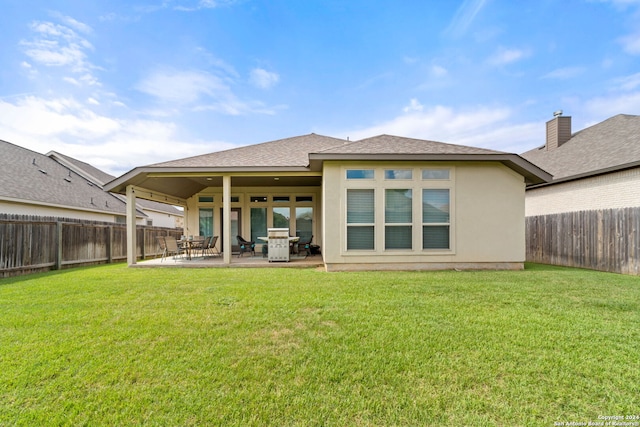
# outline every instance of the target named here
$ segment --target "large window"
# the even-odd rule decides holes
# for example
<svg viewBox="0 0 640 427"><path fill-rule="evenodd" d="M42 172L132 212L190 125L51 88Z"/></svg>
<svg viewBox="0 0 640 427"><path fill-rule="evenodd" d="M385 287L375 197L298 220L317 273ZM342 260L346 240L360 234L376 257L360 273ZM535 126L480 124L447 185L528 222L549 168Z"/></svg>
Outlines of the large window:
<svg viewBox="0 0 640 427"><path fill-rule="evenodd" d="M312 237L313 233L313 207L295 207L296 215L296 236L300 238L301 241L307 241Z"/></svg>
<svg viewBox="0 0 640 427"><path fill-rule="evenodd" d="M267 236L267 208L256 208L252 207L250 212L251 220L250 226L251 228L251 240L255 242L259 242L259 237Z"/></svg>
<svg viewBox="0 0 640 427"><path fill-rule="evenodd" d="M199 231L200 235L205 236L212 236L214 228L213 218L213 209L209 208L200 208L199 211Z"/></svg>
<svg viewBox="0 0 640 427"><path fill-rule="evenodd" d="M385 249L412 249L412 189L385 189Z"/></svg>
<svg viewBox="0 0 640 427"><path fill-rule="evenodd" d="M273 217L273 228L290 228L290 217L291 207L276 207L272 209Z"/></svg>
<svg viewBox="0 0 640 427"><path fill-rule="evenodd" d="M347 250L374 250L375 222L375 193L373 189L349 189L347 192Z"/></svg>
<svg viewBox="0 0 640 427"><path fill-rule="evenodd" d="M422 205L423 241L423 249L450 249L450 194L448 189L423 189Z"/></svg>

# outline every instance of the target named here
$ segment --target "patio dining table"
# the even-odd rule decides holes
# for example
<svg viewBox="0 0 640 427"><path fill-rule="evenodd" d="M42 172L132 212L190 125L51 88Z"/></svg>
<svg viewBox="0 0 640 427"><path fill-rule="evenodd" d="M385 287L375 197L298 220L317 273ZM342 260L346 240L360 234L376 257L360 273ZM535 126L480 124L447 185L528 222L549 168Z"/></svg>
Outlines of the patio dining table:
<svg viewBox="0 0 640 427"><path fill-rule="evenodd" d="M187 256L187 259L192 260L192 252L195 250L202 249L203 244L204 242L204 238L187 238L178 240L178 244L184 249Z"/></svg>

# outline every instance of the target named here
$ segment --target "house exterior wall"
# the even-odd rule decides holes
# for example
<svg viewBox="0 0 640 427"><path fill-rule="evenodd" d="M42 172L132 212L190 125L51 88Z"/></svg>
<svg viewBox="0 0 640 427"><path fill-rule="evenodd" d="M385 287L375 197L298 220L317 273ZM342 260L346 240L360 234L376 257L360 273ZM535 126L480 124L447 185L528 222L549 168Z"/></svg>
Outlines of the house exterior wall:
<svg viewBox="0 0 640 427"><path fill-rule="evenodd" d="M522 269L525 257L524 199L525 185L523 177L500 163L475 162L433 163L354 162L347 165L342 162L325 161L323 173L323 239L324 243L323 256L327 271L348 270L394 269ZM375 190L375 235L376 242L374 250L347 250L347 219L346 206L347 190L351 188L369 188ZM384 193L387 188L413 188L412 249L385 250ZM450 192L450 249L422 249L422 189L433 189L448 188ZM401 182L385 180L383 172L387 169L408 169L413 169L413 180ZM450 180L423 180L421 171L426 168L441 168L450 170ZM375 169L375 179L351 181L346 179L346 169Z"/></svg>
<svg viewBox="0 0 640 427"><path fill-rule="evenodd" d="M525 214L529 216L543 215L587 210L610 209L640 206L640 167L623 171L611 173L553 185L530 189L526 191Z"/></svg>
<svg viewBox="0 0 640 427"><path fill-rule="evenodd" d="M120 217L121 221L117 221L115 215L111 214L97 212L76 210L53 206L49 206L5 201L0 201L0 212L9 214L28 215L51 217L69 218L94 221L125 223L125 219L124 215ZM145 221L141 218L137 218L137 224L143 225Z"/></svg>
<svg viewBox="0 0 640 427"><path fill-rule="evenodd" d="M156 227L174 228L179 227L181 217L164 212L155 211L147 209L143 209L143 211L148 217L145 221L147 225L158 226Z"/></svg>

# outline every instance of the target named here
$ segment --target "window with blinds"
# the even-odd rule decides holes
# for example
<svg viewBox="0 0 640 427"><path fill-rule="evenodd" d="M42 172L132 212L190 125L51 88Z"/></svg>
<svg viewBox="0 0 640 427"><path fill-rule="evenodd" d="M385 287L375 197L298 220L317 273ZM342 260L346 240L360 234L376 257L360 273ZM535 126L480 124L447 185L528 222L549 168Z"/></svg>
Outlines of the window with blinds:
<svg viewBox="0 0 640 427"><path fill-rule="evenodd" d="M385 189L385 249L412 249L412 189Z"/></svg>
<svg viewBox="0 0 640 427"><path fill-rule="evenodd" d="M423 189L422 194L422 218L423 228L422 233L423 249L450 249L450 193L449 189Z"/></svg>
<svg viewBox="0 0 640 427"><path fill-rule="evenodd" d="M374 250L375 234L375 191L372 189L347 189L347 250Z"/></svg>

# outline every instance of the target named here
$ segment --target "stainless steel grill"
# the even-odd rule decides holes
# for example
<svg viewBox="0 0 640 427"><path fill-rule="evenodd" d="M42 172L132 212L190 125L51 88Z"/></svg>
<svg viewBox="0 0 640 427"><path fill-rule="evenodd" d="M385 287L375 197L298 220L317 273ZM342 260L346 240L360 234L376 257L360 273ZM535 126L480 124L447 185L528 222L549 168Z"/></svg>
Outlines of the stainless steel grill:
<svg viewBox="0 0 640 427"><path fill-rule="evenodd" d="M268 228L268 262L277 261L282 261L289 262L289 229L285 228Z"/></svg>

